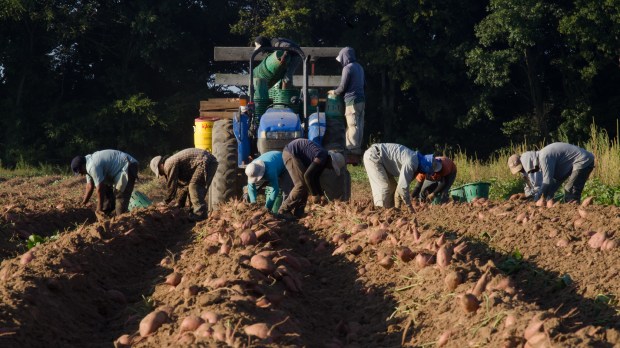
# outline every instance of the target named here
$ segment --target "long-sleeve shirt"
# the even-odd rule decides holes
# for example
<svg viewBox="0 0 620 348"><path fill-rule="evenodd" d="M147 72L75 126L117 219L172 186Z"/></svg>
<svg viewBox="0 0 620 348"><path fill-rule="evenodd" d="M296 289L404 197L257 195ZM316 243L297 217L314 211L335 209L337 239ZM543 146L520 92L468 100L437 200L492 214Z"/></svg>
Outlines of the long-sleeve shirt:
<svg viewBox="0 0 620 348"><path fill-rule="evenodd" d="M95 187L102 183L109 185L115 185L120 175L129 163L138 163L138 161L128 154L117 150L101 150L89 155L85 156L86 160L86 180L93 183Z"/></svg>
<svg viewBox="0 0 620 348"><path fill-rule="evenodd" d="M320 185L320 176L327 163L328 152L321 146L307 139L295 139L287 144L283 151L287 151L296 158L300 160L302 164L306 167L306 173L316 158L320 162L316 163L311 170L312 174L309 179L304 172L304 179L311 195L318 195L322 193L322 189Z"/></svg>
<svg viewBox="0 0 620 348"><path fill-rule="evenodd" d="M594 165L594 155L582 148L571 144L557 142L546 146L542 150L535 152L535 156L521 156L521 162L526 173L534 171L538 168L542 174L542 181L538 199L540 195L546 197L551 197L552 184L554 179L558 182L561 182L568 178L573 171L587 168Z"/></svg>
<svg viewBox="0 0 620 348"><path fill-rule="evenodd" d="M372 145L378 147L380 160L388 174L398 178L396 192L403 200L407 205L411 205L411 199L409 193L409 186L418 171L419 159L418 152L399 144L386 143Z"/></svg>
<svg viewBox="0 0 620 348"><path fill-rule="evenodd" d="M267 180L272 189L270 193L266 198L266 203L265 205L268 210L271 210L276 199L280 191L279 186L279 177L286 169L282 157L282 152L278 151L270 151L258 157L256 160L260 160L264 162L265 166L265 173L263 177ZM258 192L256 183L248 183L248 197L251 203L255 203L256 201Z"/></svg>
<svg viewBox="0 0 620 348"><path fill-rule="evenodd" d="M194 177L194 173L198 170L203 170L202 176L206 176L206 166L208 161L215 160L214 156L205 150L194 148L188 148L190 149L185 149L165 159L163 173L160 173L166 178L167 194L165 201L166 203L170 203L175 197L179 186L188 186Z"/></svg>
<svg viewBox="0 0 620 348"><path fill-rule="evenodd" d="M353 105L365 101L365 95L364 91L365 81L364 70L362 66L356 61L355 52L352 47L344 47L339 53L338 57L343 67L340 83L338 87L334 91L335 95L340 95L344 93L344 100L347 105Z"/></svg>

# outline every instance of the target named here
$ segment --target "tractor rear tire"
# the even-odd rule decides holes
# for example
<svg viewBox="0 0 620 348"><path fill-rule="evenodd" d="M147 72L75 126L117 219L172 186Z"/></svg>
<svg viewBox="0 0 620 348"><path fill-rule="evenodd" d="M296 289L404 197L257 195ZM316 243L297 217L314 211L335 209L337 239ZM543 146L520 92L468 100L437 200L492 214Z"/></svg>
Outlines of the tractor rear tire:
<svg viewBox="0 0 620 348"><path fill-rule="evenodd" d="M216 158L218 162L218 167L209 189L208 196L208 204L209 210L217 210L220 204L228 201L234 198L241 198L243 194L243 187L245 184L245 178L244 171L238 167L237 162L238 155L237 146L237 141L233 132L233 123L231 119L225 119L214 122L212 144L213 154Z"/></svg>

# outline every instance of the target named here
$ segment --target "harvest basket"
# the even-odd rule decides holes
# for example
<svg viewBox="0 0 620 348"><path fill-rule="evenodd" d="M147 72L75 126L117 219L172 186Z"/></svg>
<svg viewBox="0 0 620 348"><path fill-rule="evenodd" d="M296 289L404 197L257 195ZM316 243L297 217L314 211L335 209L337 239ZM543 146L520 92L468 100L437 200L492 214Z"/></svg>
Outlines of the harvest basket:
<svg viewBox="0 0 620 348"><path fill-rule="evenodd" d="M449 192L449 194L452 199L457 202L466 202L467 200L465 194L465 192L462 186L458 186L460 187L452 188Z"/></svg>
<svg viewBox="0 0 620 348"><path fill-rule="evenodd" d="M128 207L128 210L131 211L136 208L145 208L151 205L152 201L144 194L138 191L133 191L130 200Z"/></svg>
<svg viewBox="0 0 620 348"><path fill-rule="evenodd" d="M488 198L490 186L490 183L486 182L476 182L472 183L469 183L462 186L463 191L464 190L466 201L470 202L476 198Z"/></svg>

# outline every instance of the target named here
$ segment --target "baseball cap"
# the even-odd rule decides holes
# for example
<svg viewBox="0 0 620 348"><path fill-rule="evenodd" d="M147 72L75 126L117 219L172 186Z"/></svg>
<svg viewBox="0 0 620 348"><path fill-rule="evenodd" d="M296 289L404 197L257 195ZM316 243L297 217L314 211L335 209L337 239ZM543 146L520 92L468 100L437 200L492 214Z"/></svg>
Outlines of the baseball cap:
<svg viewBox="0 0 620 348"><path fill-rule="evenodd" d="M83 156L77 156L73 158L71 162L71 168L75 175L81 174L79 172L79 171L82 166L86 164L86 158Z"/></svg>
<svg viewBox="0 0 620 348"><path fill-rule="evenodd" d="M336 175L340 176L341 170L345 165L345 160L344 156L340 153L333 151L328 151L328 153L331 158L333 170L335 171Z"/></svg>
<svg viewBox="0 0 620 348"><path fill-rule="evenodd" d="M248 183L252 184L257 182L261 180L263 178L265 171L265 165L264 161L257 159L252 162L246 167L245 172L248 178Z"/></svg>
<svg viewBox="0 0 620 348"><path fill-rule="evenodd" d="M520 156L518 154L514 154L509 157L508 162L508 166L512 174L516 174L520 172L523 168L522 164L520 160Z"/></svg>
<svg viewBox="0 0 620 348"><path fill-rule="evenodd" d="M150 168L156 176L158 179L160 175L159 170L159 164L161 160L162 157L160 156L155 156L150 162Z"/></svg>

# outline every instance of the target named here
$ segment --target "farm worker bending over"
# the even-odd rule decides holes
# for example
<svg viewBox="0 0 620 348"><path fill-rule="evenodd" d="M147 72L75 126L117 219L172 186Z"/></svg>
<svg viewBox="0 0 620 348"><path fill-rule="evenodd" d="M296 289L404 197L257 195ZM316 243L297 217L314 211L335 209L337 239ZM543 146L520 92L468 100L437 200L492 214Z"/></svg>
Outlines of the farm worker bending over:
<svg viewBox="0 0 620 348"><path fill-rule="evenodd" d="M280 59L281 63L285 62L286 54L290 57L284 77L282 79L282 89L293 86L293 75L297 68L301 63L301 58L298 54L291 52L286 52ZM299 48L299 45L293 41L289 39L283 38L272 38L271 40L263 36L258 36L254 41L255 46L255 50L261 47L294 47Z"/></svg>
<svg viewBox="0 0 620 348"><path fill-rule="evenodd" d="M325 168L331 168L339 177L341 169L345 166L345 160L342 154L335 152L326 150L319 145L307 139L295 139L286 145L283 151L282 157L287 170L293 182L294 186L289 195L282 204L279 211L280 214L288 214L292 213L296 218L302 217L308 200L308 193L313 196L313 202L318 203L323 192L319 179L321 174Z"/></svg>
<svg viewBox="0 0 620 348"><path fill-rule="evenodd" d="M138 161L131 156L123 152L116 150L101 150L85 156L77 156L71 161L71 166L74 173L86 176L86 186L82 204L87 204L95 188L97 192L97 204L96 213L99 219L104 215L111 215L113 211L118 215L127 212L129 203L138 174Z"/></svg>
<svg viewBox="0 0 620 348"><path fill-rule="evenodd" d="M427 175L423 173L419 173L416 177L417 183L412 194L413 198L427 199L431 201L436 197L440 197L440 202L446 202L449 198L449 191L455 180L457 173L457 168L450 158L441 156L443 157L435 157L433 164L433 175Z"/></svg>
<svg viewBox="0 0 620 348"><path fill-rule="evenodd" d="M527 173L523 170L518 172L521 176L525 183L524 188L524 194L519 194L521 198L530 199L534 199L538 196L539 197L540 188L542 183L542 175L540 171L533 172ZM536 155L534 151L527 151L520 156L516 154L512 155L509 159L509 163L513 163L516 161L520 161L520 157L524 158L524 162L531 162ZM553 180L553 181L555 185L555 180Z"/></svg>
<svg viewBox="0 0 620 348"><path fill-rule="evenodd" d="M205 200L207 192L218 167L218 163L216 159L212 154L205 150L194 148L189 148L180 151L171 156L157 156L152 159L150 163L150 167L157 177L162 177L166 179L167 195L164 201L167 204L171 204L176 196L177 200L172 205L183 207L188 193L193 211L190 215L190 220L197 221L207 218L207 206Z"/></svg>
<svg viewBox="0 0 620 348"><path fill-rule="evenodd" d="M340 84L336 89L327 93L338 95L344 94L345 108L345 116L347 124L346 137L346 148L349 153L358 156L362 156L362 144L364 124L365 102L365 92L364 94L365 80L364 69L356 60L354 48L349 47L345 47L339 53L336 59L343 66Z"/></svg>
<svg viewBox="0 0 620 348"><path fill-rule="evenodd" d="M540 171L542 175L542 183L539 191L535 197L538 206L545 205L545 199L552 200L554 193L562 182L566 181L564 184L566 202L580 201L582 191L588 178L594 167L594 155L582 148L570 144L557 142L548 145L539 151L531 153L525 153L520 156L513 155L509 158L508 165L513 174L522 173L530 173Z"/></svg>
<svg viewBox="0 0 620 348"><path fill-rule="evenodd" d="M395 192L405 203L411 212L415 212L411 202L409 191L409 186L417 173L422 173L429 174L433 173L432 169L433 155L427 155L425 156L402 145L390 143L378 143L373 145L363 154L364 165L367 172L370 183L375 207L377 206L388 208L394 207L394 200ZM394 177L398 177L398 182L394 181Z"/></svg>
<svg viewBox="0 0 620 348"><path fill-rule="evenodd" d="M270 151L257 158L246 167L245 172L248 178L248 196L250 203L256 203L258 191L257 184L261 179L265 178L272 189L266 199L265 207L270 211L272 211L274 203L280 192L280 180L282 181L284 193L286 197L290 192L291 180L284 164L282 152L278 151Z"/></svg>

